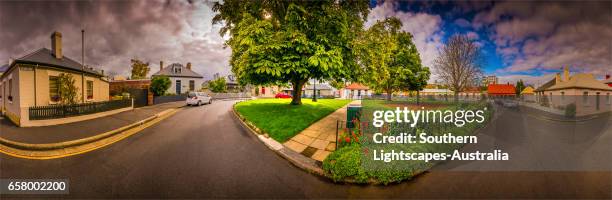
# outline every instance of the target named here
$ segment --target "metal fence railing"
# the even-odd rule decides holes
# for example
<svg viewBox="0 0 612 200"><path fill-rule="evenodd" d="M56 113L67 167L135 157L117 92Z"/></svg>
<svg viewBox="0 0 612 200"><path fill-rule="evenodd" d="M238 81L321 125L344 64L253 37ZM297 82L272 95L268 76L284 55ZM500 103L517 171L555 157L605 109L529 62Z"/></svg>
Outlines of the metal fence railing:
<svg viewBox="0 0 612 200"><path fill-rule="evenodd" d="M370 140L374 133L382 133L386 135L391 135L400 133L417 134L417 131L433 134L439 134L446 133L455 127L452 123L420 123L416 126L412 127L407 123L386 123L381 127L374 127L370 121L361 121L355 120L351 121L337 120L336 129L336 136L335 141L336 145L336 149L340 148L348 144L356 142L361 143ZM355 139L360 138L362 139Z"/></svg>
<svg viewBox="0 0 612 200"><path fill-rule="evenodd" d="M62 118L90 114L124 108L132 106L132 99L125 99L123 100L116 100L100 102L82 103L81 104L63 105L34 106L29 108L29 120L40 120Z"/></svg>
<svg viewBox="0 0 612 200"><path fill-rule="evenodd" d="M210 94L213 99L228 99L245 98L251 98L251 93L245 92L243 93L212 93Z"/></svg>
<svg viewBox="0 0 612 200"><path fill-rule="evenodd" d="M187 95L185 94L181 94L179 95L161 96L154 96L153 100L153 104L158 104L172 102L180 101L184 101L187 99Z"/></svg>

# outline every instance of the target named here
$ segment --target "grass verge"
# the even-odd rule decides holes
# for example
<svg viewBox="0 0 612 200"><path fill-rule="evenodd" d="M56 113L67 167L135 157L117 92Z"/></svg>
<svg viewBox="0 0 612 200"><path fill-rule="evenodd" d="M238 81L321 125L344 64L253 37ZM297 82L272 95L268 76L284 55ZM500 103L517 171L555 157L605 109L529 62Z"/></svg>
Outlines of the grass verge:
<svg viewBox="0 0 612 200"><path fill-rule="evenodd" d="M236 111L264 132L277 141L282 143L288 140L315 122L347 104L352 100L330 99L320 99L316 102L313 102L309 99L302 99L302 105L290 105L290 99L258 99L238 103L235 107Z"/></svg>

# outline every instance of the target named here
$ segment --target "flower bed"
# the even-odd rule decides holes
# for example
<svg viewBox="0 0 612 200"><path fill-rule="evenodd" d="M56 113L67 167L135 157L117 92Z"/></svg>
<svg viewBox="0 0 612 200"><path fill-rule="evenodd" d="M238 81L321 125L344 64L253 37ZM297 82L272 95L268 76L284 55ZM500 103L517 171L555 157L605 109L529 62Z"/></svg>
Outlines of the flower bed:
<svg viewBox="0 0 612 200"><path fill-rule="evenodd" d="M395 135L404 132L415 134L418 133L426 133L438 136L449 132L454 135L461 136L473 135L476 130L484 126L488 121L493 111L486 102L470 103L472 104L463 103L456 105L448 105L442 109L453 110L461 109L466 110L472 109L474 110L485 107L489 107L485 114L486 121L482 123L471 123L467 124L462 127L457 127L451 124L439 123L441 124L420 124L413 128L396 124L386 124L385 126L378 128L371 126L371 123L355 121L355 128L351 129L344 129L339 131L338 144L338 150L329 155L323 163L323 168L334 181L348 181L360 183L379 183L386 184L409 179L429 169L437 163L433 161L426 162L421 160L407 160L385 162L372 159L374 155L374 150L389 152L392 151L399 151L416 153L419 152L451 152L462 147L463 144L456 143L450 144L446 143L438 144L425 143L405 144L380 144L372 142L372 137L374 132L379 132L388 135ZM386 102L380 101L373 104L365 103L366 109L373 107L377 109L391 109L385 106Z"/></svg>

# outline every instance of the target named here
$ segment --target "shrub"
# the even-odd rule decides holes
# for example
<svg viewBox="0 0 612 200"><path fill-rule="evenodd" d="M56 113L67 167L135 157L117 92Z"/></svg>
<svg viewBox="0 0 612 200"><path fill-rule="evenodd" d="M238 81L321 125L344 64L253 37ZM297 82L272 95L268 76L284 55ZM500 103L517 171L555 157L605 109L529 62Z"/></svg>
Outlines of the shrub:
<svg viewBox="0 0 612 200"><path fill-rule="evenodd" d="M323 169L331 173L333 180L337 181L342 180L349 177L354 177L356 181L360 182L364 182L369 178L361 166L361 149L359 145L351 145L340 149L329 155L323 163Z"/></svg>
<svg viewBox="0 0 612 200"><path fill-rule="evenodd" d="M226 83L225 78L218 78L209 82L209 88L212 92L217 93L225 92L227 90L226 85Z"/></svg>
<svg viewBox="0 0 612 200"><path fill-rule="evenodd" d="M170 79L166 76L156 76L152 79L150 88L153 93L157 96L163 96L168 88L170 88L171 83Z"/></svg>
<svg viewBox="0 0 612 200"><path fill-rule="evenodd" d="M565 116L568 117L572 118L576 116L576 105L573 103L569 104L565 107Z"/></svg>

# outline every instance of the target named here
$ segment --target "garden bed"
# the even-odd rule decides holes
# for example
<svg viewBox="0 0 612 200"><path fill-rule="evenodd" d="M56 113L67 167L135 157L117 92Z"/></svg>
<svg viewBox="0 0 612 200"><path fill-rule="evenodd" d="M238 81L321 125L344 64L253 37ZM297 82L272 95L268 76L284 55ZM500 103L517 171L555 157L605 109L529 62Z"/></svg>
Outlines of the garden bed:
<svg viewBox="0 0 612 200"><path fill-rule="evenodd" d="M485 107L489 107L485 114L486 121L482 123L473 123L467 124L462 127L457 127L451 124L422 124L418 125L414 128L408 128L405 126L385 126L381 129L372 126L364 120L352 129L346 129L340 130L338 143L340 148L329 155L323 163L323 169L334 181L362 183L380 183L385 184L407 180L431 168L439 162L433 161L426 162L421 160L398 160L387 162L372 160L374 150L389 152L393 150L397 152L399 151L416 153L421 152L443 153L452 151L455 149L459 149L465 144L431 144L427 143L405 144L379 144L372 142L372 133L377 132L381 132L386 135L395 135L405 131L414 134L423 132L433 135L440 135L448 133L459 136L467 136L475 134L476 130L486 125L492 113L492 110L487 103L483 102L478 103L462 103L454 105L446 104L435 104L428 109L459 110L466 110L470 109L475 110ZM407 106L406 102L363 101L365 116L369 111L377 109L387 110L391 110L396 106L402 107ZM420 110L421 105L417 106ZM387 105L395 105L391 107Z"/></svg>

